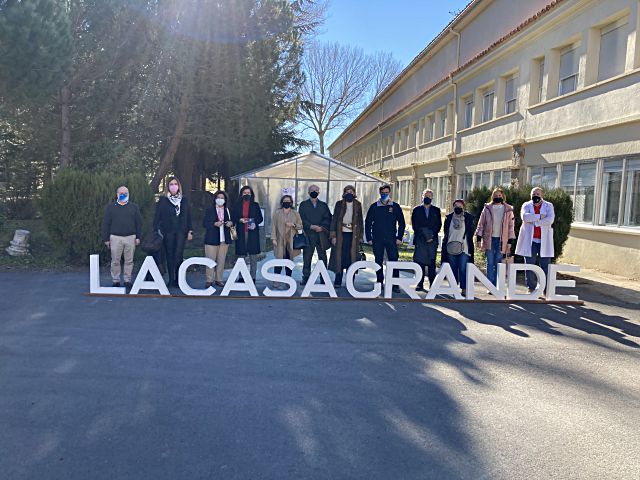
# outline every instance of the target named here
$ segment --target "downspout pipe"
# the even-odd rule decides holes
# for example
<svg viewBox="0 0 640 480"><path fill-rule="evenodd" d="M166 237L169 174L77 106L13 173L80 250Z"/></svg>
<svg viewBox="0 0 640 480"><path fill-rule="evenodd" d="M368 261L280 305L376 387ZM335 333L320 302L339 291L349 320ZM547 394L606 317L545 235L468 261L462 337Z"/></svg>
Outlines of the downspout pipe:
<svg viewBox="0 0 640 480"><path fill-rule="evenodd" d="M453 88L454 110L454 117L453 132L451 142L451 153L455 153L457 149L457 142L458 120L459 115L458 114L459 105L458 104L458 88L457 84L454 80L453 74L451 74L449 79L451 84ZM461 37L459 32L455 31L453 28L449 28L451 33L456 36L457 40L456 68L456 71L460 66Z"/></svg>
<svg viewBox="0 0 640 480"><path fill-rule="evenodd" d="M450 155L455 155L457 151L458 135L459 104L458 95L458 85L454 80L454 76L452 72L449 80L453 88L454 108L454 115L453 129L451 143L451 150ZM457 40L456 67L456 71L460 66L461 38L460 33L451 28L449 28L451 33L456 36ZM453 171L450 175L448 197L448 204L452 203L455 194L454 193L455 188L454 183L454 175Z"/></svg>

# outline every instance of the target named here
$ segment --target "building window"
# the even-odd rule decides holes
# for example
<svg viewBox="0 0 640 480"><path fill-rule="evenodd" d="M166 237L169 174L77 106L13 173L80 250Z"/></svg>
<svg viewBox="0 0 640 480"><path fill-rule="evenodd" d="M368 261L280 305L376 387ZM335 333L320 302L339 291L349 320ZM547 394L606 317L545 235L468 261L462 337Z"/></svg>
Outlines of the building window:
<svg viewBox="0 0 640 480"><path fill-rule="evenodd" d="M538 101L540 104L543 100L543 92L544 78L545 58L543 58L539 61L538 66Z"/></svg>
<svg viewBox="0 0 640 480"><path fill-rule="evenodd" d="M474 188L489 188L491 187L491 183L490 172L477 172L479 173L475 173L475 179Z"/></svg>
<svg viewBox="0 0 640 480"><path fill-rule="evenodd" d="M574 220L580 222L593 222L594 218L595 189L597 165L595 161L588 163L582 163L577 165L576 183L574 199Z"/></svg>
<svg viewBox="0 0 640 480"><path fill-rule="evenodd" d="M579 62L579 58L576 47L570 46L561 51L560 58L560 72L559 95L567 94L576 90L578 83Z"/></svg>
<svg viewBox="0 0 640 480"><path fill-rule="evenodd" d="M473 178L472 174L464 174L458 176L458 198L464 199L466 200L473 187Z"/></svg>
<svg viewBox="0 0 640 480"><path fill-rule="evenodd" d="M464 101L464 128L470 128L473 124L473 110L474 104L473 95Z"/></svg>
<svg viewBox="0 0 640 480"><path fill-rule="evenodd" d="M600 205L600 224L609 224L618 225L620 220L622 193L624 161L622 159L605 161L603 166L602 187Z"/></svg>
<svg viewBox="0 0 640 480"><path fill-rule="evenodd" d="M624 219L624 226L640 226L640 158L635 158L633 159L627 159L626 188L626 195L624 204L626 208Z"/></svg>
<svg viewBox="0 0 640 480"><path fill-rule="evenodd" d="M621 74L625 71L627 47L627 40L626 27L629 21L625 18L624 20L613 23L601 29L599 62L598 73L598 82Z"/></svg>
<svg viewBox="0 0 640 480"><path fill-rule="evenodd" d="M517 107L517 100L516 77L512 76L507 78L505 84L505 114L510 114L515 112Z"/></svg>
<svg viewBox="0 0 640 480"><path fill-rule="evenodd" d="M440 128L441 136L445 136L447 131L447 110L446 108L441 110L440 124Z"/></svg>
<svg viewBox="0 0 640 480"><path fill-rule="evenodd" d="M409 127L404 127L406 128L401 129L401 138L400 151L404 151L408 148L409 136Z"/></svg>
<svg viewBox="0 0 640 480"><path fill-rule="evenodd" d="M511 184L511 170L504 170L500 171L494 171L494 185L505 187L509 187Z"/></svg>
<svg viewBox="0 0 640 480"><path fill-rule="evenodd" d="M397 202L401 205L406 206L410 206L412 202L411 201L411 196L412 184L411 180L402 180L397 183L398 187L397 188L398 195L397 198Z"/></svg>
<svg viewBox="0 0 640 480"><path fill-rule="evenodd" d="M408 147L413 149L416 145L416 134L418 129L418 125L415 121L410 125L409 132L409 143Z"/></svg>
<svg viewBox="0 0 640 480"><path fill-rule="evenodd" d="M494 100L495 94L493 90L483 93L483 101L482 122L486 122L493 119Z"/></svg>
<svg viewBox="0 0 640 480"><path fill-rule="evenodd" d="M448 190L448 177L429 177L425 179L423 184L425 189L431 189L433 192L433 197L432 201L433 205L443 208L446 201L447 194Z"/></svg>
<svg viewBox="0 0 640 480"><path fill-rule="evenodd" d="M554 166L537 167L531 169L531 184L534 186L539 186L545 189L552 189L556 187L557 173L557 166L553 165Z"/></svg>

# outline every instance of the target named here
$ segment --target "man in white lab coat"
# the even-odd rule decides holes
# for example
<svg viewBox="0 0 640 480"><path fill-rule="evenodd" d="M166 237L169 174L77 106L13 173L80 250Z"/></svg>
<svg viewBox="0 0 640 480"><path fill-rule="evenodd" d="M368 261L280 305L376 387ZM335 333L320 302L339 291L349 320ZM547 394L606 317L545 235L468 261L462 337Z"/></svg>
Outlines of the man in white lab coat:
<svg viewBox="0 0 640 480"><path fill-rule="evenodd" d="M534 187L531 192L531 200L522 204L521 213L522 222L516 246L516 254L524 257L527 264L538 264L548 276L548 266L554 256L553 225L555 217L553 204L543 200L543 190L539 187ZM527 271L526 282L530 293L537 288L537 277L533 272Z"/></svg>

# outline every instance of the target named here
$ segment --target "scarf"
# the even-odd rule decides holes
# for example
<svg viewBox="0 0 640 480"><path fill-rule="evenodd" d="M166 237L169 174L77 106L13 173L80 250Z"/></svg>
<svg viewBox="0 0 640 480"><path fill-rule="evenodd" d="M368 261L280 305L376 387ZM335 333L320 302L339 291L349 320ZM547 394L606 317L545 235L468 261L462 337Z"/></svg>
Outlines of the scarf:
<svg viewBox="0 0 640 480"><path fill-rule="evenodd" d="M454 214L452 218L454 229L458 230L462 228L464 225L464 212L460 215Z"/></svg>
<svg viewBox="0 0 640 480"><path fill-rule="evenodd" d="M181 207L181 203L182 197L181 193L177 193L179 194L175 195L168 194L168 198L170 202L174 205L176 216L180 216Z"/></svg>
<svg viewBox="0 0 640 480"><path fill-rule="evenodd" d="M243 200L242 207L242 218L249 218L250 202L251 201ZM249 225L250 224L246 223L244 225L244 229L245 233L247 233L249 229Z"/></svg>

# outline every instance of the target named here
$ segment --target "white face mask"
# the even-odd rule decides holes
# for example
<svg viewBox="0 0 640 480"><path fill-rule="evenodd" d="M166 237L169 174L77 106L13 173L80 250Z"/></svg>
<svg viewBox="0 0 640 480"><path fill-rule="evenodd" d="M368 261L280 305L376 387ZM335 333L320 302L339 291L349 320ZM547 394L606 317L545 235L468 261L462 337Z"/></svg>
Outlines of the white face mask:
<svg viewBox="0 0 640 480"><path fill-rule="evenodd" d="M215 201L216 205L221 206L223 206L225 203L225 199L221 198L217 198Z"/></svg>

